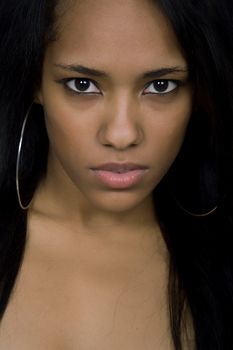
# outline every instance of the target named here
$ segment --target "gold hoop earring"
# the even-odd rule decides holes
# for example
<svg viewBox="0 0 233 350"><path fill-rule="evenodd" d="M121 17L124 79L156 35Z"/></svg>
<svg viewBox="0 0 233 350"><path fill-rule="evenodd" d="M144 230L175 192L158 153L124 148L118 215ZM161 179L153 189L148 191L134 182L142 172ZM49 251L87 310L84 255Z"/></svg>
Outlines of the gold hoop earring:
<svg viewBox="0 0 233 350"><path fill-rule="evenodd" d="M31 104L25 116L22 127L20 136L20 140L19 142L17 155L16 168L16 187L18 202L21 209L26 210L28 209L31 203L31 200L27 206L23 205L21 198L19 186L19 171L21 155L22 144L24 135L25 128L29 115L31 111L32 107L33 104Z"/></svg>
<svg viewBox="0 0 233 350"><path fill-rule="evenodd" d="M212 214L218 209L218 205L217 205L213 208L207 212L205 213L200 214L194 213L191 212L186 209L175 199L175 201L179 207L181 209L186 213L189 215L193 216L194 217L206 217Z"/></svg>
<svg viewBox="0 0 233 350"><path fill-rule="evenodd" d="M170 192L171 194L172 192L172 197L173 197L175 202L180 209L187 214L193 217L199 218L206 217L214 213L218 208L218 204L217 204L209 210L206 212L202 213L198 213L192 212L185 208L177 199L173 189L172 188L170 184L169 177L167 173L166 175L167 183L169 184Z"/></svg>

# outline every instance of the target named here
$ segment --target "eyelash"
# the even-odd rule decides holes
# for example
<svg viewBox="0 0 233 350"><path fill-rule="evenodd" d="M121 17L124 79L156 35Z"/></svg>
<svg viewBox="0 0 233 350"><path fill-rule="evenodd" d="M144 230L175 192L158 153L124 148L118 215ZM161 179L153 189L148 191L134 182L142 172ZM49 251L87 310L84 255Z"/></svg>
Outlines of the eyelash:
<svg viewBox="0 0 233 350"><path fill-rule="evenodd" d="M153 87L153 84L157 83L159 86L157 86L157 88L160 86L163 87L164 84L167 84L167 88L166 91L169 87L169 85L174 85L176 86L170 89L170 90L166 92L152 92L146 93L144 92L143 95L152 95L163 96L161 97L174 93L180 86L184 85L184 82L180 80L168 79L157 79L159 80L155 80L147 84L145 89L144 90L144 91L149 88L152 84ZM155 86L154 89L156 89Z"/></svg>
<svg viewBox="0 0 233 350"><path fill-rule="evenodd" d="M143 91L143 95L148 95L165 96L169 94L174 93L180 86L184 85L184 82L180 80L170 79L159 79L151 81L147 84L144 90L146 90L152 85L156 83L161 83L161 85L165 83L166 84L167 82L169 87L169 84L175 84L176 86L172 89L167 92L163 92L145 93ZM97 95L100 93L98 92L82 92L76 91L67 84L72 82L79 81L84 81L90 83L94 85L96 89L100 90L97 83L91 79L85 78L66 78L59 81L58 82L64 85L66 89L67 89L72 93L76 95Z"/></svg>

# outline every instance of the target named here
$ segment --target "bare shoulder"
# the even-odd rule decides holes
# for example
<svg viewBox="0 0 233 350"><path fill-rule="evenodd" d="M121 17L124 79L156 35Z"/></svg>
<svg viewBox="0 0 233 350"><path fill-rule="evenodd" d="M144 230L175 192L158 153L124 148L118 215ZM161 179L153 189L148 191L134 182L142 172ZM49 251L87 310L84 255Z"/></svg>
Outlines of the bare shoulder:
<svg viewBox="0 0 233 350"><path fill-rule="evenodd" d="M80 242L80 248L67 246L64 241L64 235L69 235L62 225L55 226L43 219L43 224L36 225L30 233L23 263L17 282L0 329L0 350L59 350L91 349L100 350L132 350L140 350L144 349L153 350L173 350L170 328L167 299L168 266L164 260L153 254L144 256L139 250L135 256L135 251L126 250L118 254L119 247L111 247L110 252L102 245L102 253L98 242L89 245L89 255L86 248L89 241ZM192 350L189 339L187 350Z"/></svg>

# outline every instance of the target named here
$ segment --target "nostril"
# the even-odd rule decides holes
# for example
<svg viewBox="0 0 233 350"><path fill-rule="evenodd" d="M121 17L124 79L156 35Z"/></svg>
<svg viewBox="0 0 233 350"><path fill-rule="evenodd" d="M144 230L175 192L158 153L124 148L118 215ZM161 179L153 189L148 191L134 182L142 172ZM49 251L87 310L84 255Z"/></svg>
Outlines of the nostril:
<svg viewBox="0 0 233 350"><path fill-rule="evenodd" d="M100 127L98 134L98 138L101 144L106 147L110 147L119 150L124 150L132 148L138 146L142 142L144 135L142 128L135 124L137 123L132 123L132 125L118 124L110 123L110 121L108 125L105 124Z"/></svg>

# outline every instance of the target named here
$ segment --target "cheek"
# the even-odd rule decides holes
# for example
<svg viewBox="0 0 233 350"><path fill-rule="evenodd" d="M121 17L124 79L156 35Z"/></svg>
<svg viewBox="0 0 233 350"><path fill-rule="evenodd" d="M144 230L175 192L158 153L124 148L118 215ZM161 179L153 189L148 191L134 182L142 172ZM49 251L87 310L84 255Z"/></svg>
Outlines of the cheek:
<svg viewBox="0 0 233 350"><path fill-rule="evenodd" d="M44 103L45 117L48 134L51 140L66 144L73 144L73 148L80 141L84 142L93 137L96 132L99 110L98 108L93 109L93 103L92 99L85 99L85 105L83 100L76 97L67 96L62 89L54 88L47 91L45 89L44 96ZM57 96L55 98L51 96Z"/></svg>
<svg viewBox="0 0 233 350"><path fill-rule="evenodd" d="M77 98L64 93L64 90L53 83L48 83L51 79L45 78L43 88L43 102L46 126L51 146L55 148L62 148L72 152L77 148L84 146L91 137L93 140L96 126L95 122L98 110L93 111L93 103L91 99L86 101L85 105L83 104L81 99L79 99L77 104Z"/></svg>
<svg viewBox="0 0 233 350"><path fill-rule="evenodd" d="M45 114L45 118L46 126L50 144L50 152L56 157L56 161L59 161L65 168L69 167L71 172L73 170L70 168L77 168L80 163L85 163L87 153L90 148L90 140L93 140L94 137L93 132L93 128L85 123L82 123L80 119L74 112L70 111L61 108L51 109L47 108Z"/></svg>
<svg viewBox="0 0 233 350"><path fill-rule="evenodd" d="M163 113L162 117L157 120L153 128L151 126L150 136L151 142L153 145L154 157L156 164L160 166L161 170L162 171L166 172L169 168L175 159L182 145L185 135L187 127L189 122L192 109L192 104L190 99L187 99L186 103L180 103Z"/></svg>

